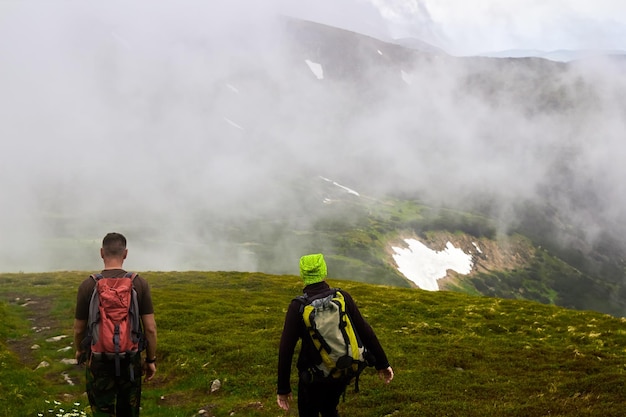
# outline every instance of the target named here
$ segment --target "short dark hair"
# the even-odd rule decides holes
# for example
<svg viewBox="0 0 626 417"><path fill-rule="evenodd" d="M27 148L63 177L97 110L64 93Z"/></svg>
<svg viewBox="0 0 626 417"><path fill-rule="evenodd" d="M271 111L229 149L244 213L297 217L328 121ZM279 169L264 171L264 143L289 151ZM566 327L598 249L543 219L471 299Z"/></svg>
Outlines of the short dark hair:
<svg viewBox="0 0 626 417"><path fill-rule="evenodd" d="M102 248L104 252L104 255L113 257L122 256L126 248L127 242L126 238L122 234L114 232L110 232L103 239L102 244Z"/></svg>

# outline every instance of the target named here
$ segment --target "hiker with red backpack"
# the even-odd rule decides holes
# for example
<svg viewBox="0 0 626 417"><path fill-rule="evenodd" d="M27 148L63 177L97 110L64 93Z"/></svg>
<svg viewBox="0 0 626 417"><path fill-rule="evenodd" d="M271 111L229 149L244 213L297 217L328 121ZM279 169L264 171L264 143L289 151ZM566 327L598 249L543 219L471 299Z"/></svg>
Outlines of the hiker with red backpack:
<svg viewBox="0 0 626 417"><path fill-rule="evenodd" d="M77 364L86 363L86 389L92 412L94 417L106 416L129 417L139 416L141 395L141 379L144 374L146 381L152 380L156 372L156 359L157 331L150 288L146 280L135 273L128 272L123 269L123 263L127 256L126 239L121 233L109 233L104 237L100 251L105 267L100 273L91 275L81 283L78 290L74 326L74 340ZM145 349L145 359L142 364L142 353Z"/></svg>
<svg viewBox="0 0 626 417"><path fill-rule="evenodd" d="M282 410L289 411L292 398L290 379L293 354L298 341L302 339L301 350L296 364L299 373L298 392L298 409L300 417L339 417L337 406L348 385L355 379L355 388L358 392L358 378L361 371L367 366L374 366L380 378L386 383L390 383L394 376L384 351L374 331L361 314L350 294L343 290L330 287L326 281L327 267L322 254L312 254L300 257L300 275L304 282L303 296L294 298L289 305L280 342L278 363L277 404Z"/></svg>

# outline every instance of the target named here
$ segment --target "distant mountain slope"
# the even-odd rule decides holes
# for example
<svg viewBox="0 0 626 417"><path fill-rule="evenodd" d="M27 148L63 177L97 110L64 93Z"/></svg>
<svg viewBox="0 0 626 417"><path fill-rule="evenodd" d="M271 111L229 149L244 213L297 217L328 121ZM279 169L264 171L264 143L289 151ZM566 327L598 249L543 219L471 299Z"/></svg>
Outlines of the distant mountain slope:
<svg viewBox="0 0 626 417"><path fill-rule="evenodd" d="M82 270L99 267L98 242L111 228L127 234L132 245L129 259L136 270L217 270L297 273L297 259L306 252L325 252L336 277L397 286L410 286L389 257L389 244L406 235L426 240L459 233L458 242L481 238L503 262L483 262L472 277L449 276L447 289L525 299L623 315L625 298L626 204L624 193L623 135L626 112L626 89L619 60L556 62L540 58L453 57L427 48L411 48L316 23L278 17L249 26L244 19L228 24L208 24L213 15L181 22L166 15L139 27L130 20L85 19L72 15L66 20L50 22L63 28L61 34L18 36L18 47L7 49L3 99L8 113L0 134L6 137L0 183L7 203L1 219L0 270L19 271ZM526 240L521 258L506 249L519 235ZM52 66L41 65L38 53L44 48Z"/></svg>

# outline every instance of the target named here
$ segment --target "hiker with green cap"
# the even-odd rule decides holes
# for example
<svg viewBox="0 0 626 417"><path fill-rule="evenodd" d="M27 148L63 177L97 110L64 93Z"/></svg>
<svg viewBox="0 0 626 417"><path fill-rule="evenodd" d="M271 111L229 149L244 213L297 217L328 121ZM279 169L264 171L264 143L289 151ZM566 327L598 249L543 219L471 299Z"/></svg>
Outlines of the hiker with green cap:
<svg viewBox="0 0 626 417"><path fill-rule="evenodd" d="M298 298L294 298L289 305L280 342L278 363L277 404L281 409L288 411L293 397L290 380L293 356L298 340L303 340L297 362L297 368L299 373L298 392L298 409L300 417L339 417L337 406L351 378L317 378L313 377L317 365L322 361L320 353L309 335L309 330L303 318L302 309L303 304ZM311 254L300 257L300 275L305 285L303 292L305 299L319 300L340 291L350 321L362 344L370 355L380 378L387 384L393 379L394 374L383 349L374 331L361 314L350 294L345 291L331 288L326 281L327 269L323 254Z"/></svg>

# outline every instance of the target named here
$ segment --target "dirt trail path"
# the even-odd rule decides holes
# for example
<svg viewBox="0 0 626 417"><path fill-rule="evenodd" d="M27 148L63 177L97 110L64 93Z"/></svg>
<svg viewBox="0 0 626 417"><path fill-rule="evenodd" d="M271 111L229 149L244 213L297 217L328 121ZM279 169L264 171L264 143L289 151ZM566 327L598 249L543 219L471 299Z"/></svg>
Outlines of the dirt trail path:
<svg viewBox="0 0 626 417"><path fill-rule="evenodd" d="M7 340L8 346L19 358L22 363L29 368L33 368L38 364L34 352L33 345L38 344L39 340L49 337L55 327L56 321L51 317L50 312L52 304L52 299L43 297L26 297L16 294L12 294L8 297L10 305L18 306L26 311L26 316L32 325L29 332L20 336L21 337Z"/></svg>
<svg viewBox="0 0 626 417"><path fill-rule="evenodd" d="M73 357L73 349L69 348L73 341L70 329L65 329L61 324L51 313L54 301L53 297L30 296L24 296L20 294L8 294L3 297L13 306L24 309L25 315L31 324L30 329L19 337L7 340L7 347L16 354L20 361L25 367L33 370L42 365L43 360L40 351L45 348L49 351L51 343L53 351L63 352L64 360L70 361ZM79 383L80 370L72 368L72 372L62 374L58 376L66 383L75 385ZM69 362L67 366L75 366Z"/></svg>

